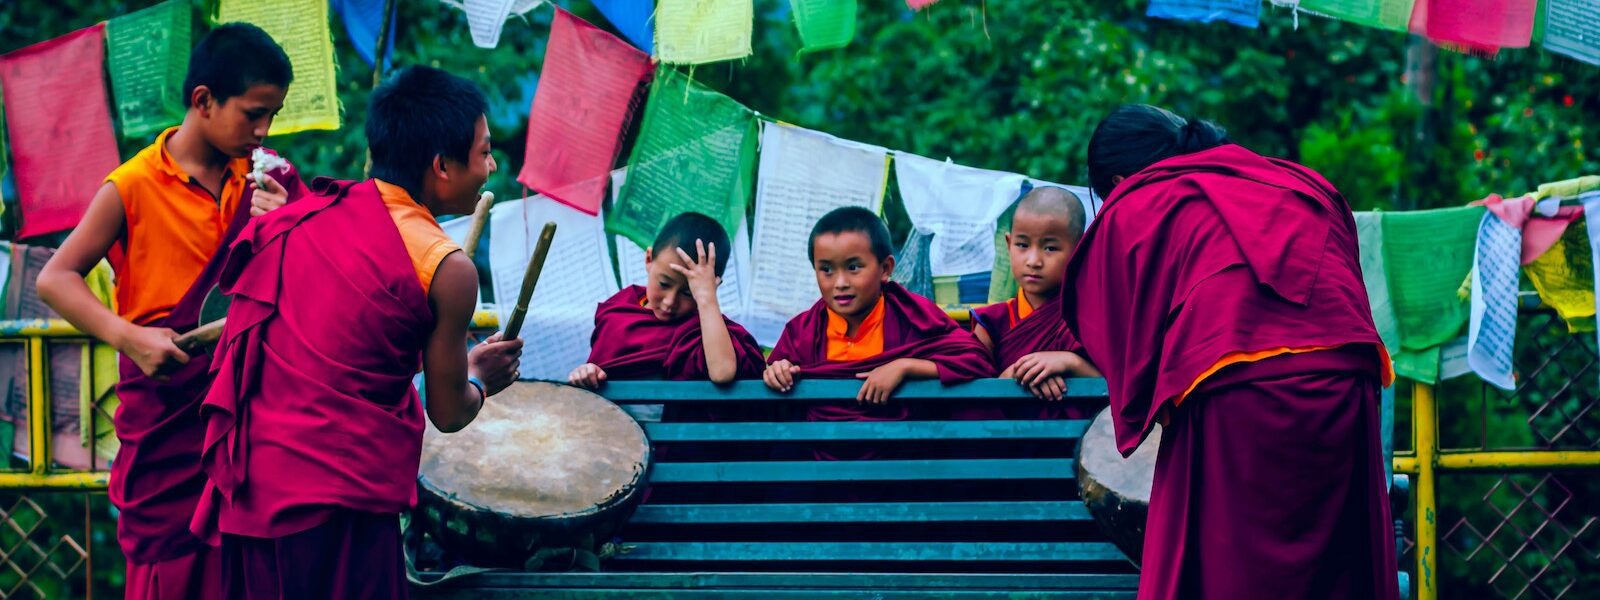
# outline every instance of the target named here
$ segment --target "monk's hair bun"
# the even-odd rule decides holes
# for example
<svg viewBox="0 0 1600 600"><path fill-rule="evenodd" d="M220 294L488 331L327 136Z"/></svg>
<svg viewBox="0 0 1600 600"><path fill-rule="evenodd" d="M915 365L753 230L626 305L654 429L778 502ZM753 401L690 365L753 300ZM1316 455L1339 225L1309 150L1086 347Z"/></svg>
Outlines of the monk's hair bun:
<svg viewBox="0 0 1600 600"><path fill-rule="evenodd" d="M1225 130L1212 122L1196 119L1185 119L1165 109L1145 104L1132 104L1120 106L1098 124L1088 145L1087 158L1091 185L1096 195L1103 198L1108 197L1115 186L1112 181L1116 176L1129 177L1156 163L1179 155L1198 152L1230 143Z"/></svg>
<svg viewBox="0 0 1600 600"><path fill-rule="evenodd" d="M1198 119L1189 119L1187 123L1180 129L1177 155L1194 153L1210 149L1228 143L1228 138L1226 130L1220 126L1209 121Z"/></svg>

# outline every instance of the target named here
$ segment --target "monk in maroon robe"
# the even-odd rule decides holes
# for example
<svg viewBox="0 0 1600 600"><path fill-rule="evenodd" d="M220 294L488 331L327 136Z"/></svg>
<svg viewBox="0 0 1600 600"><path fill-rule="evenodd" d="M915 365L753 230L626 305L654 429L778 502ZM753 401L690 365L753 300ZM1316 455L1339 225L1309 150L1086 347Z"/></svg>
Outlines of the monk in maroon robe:
<svg viewBox="0 0 1600 600"><path fill-rule="evenodd" d="M723 316L716 292L731 249L727 235L719 223L703 215L691 212L678 215L667 222L646 254L648 284L627 287L597 306L590 359L570 373L569 384L593 389L612 379L708 380L725 384L741 377L756 377L766 367L760 344L743 327Z"/></svg>
<svg viewBox="0 0 1600 600"><path fill-rule="evenodd" d="M200 536L221 540L223 586L230 598L405 598L408 594L400 546L399 513L414 506L425 414L444 433L465 428L489 397L514 381L521 342L490 339L467 352L467 328L476 303L478 274L472 264L438 226L435 215L471 213L479 189L496 166L489 153L486 101L474 84L436 69L413 67L398 72L374 92L366 126L375 179L359 183L317 180L311 196L249 224L232 246L220 281L233 300L212 369L217 377L200 410L208 422L201 459L210 482L191 527ZM426 405L411 383L419 365L425 374Z"/></svg>
<svg viewBox="0 0 1600 600"><path fill-rule="evenodd" d="M792 389L796 380L807 378L864 380L854 404L814 405L805 412L808 421L905 420L913 409L902 403L890 403L893 392L906 379L938 379L946 385L994 375L995 369L986 349L933 302L909 292L889 280L894 264L887 228L875 214L862 208L846 207L827 213L812 230L810 255L822 298L811 308L789 321L770 357L763 379L770 388L784 393ZM867 448L831 446L816 451L817 459L868 458L879 455Z"/></svg>
<svg viewBox="0 0 1600 600"><path fill-rule="evenodd" d="M1100 373L1082 357L1083 349L1061 318L1059 302L1066 264L1083 233L1086 217L1082 203L1070 192L1059 187L1041 186L1029 191L1016 205L1006 237L1010 266L1019 291L1013 299L972 310L973 331L978 340L995 354L1003 378L1012 378L1044 402L957 406L952 415L958 419L1088 419L1102 408L1101 402L1063 401L1066 377L1101 377Z"/></svg>
<svg viewBox="0 0 1600 600"><path fill-rule="evenodd" d="M198 408L211 381L209 352L179 349L173 338L198 326L204 301L216 285L227 247L252 216L264 214L308 192L291 164L253 174L252 154L277 155L261 146L294 78L287 54L263 30L243 22L213 28L192 50L186 76L184 122L161 133L154 141L108 175L79 223L37 278L40 297L76 328L119 350L118 408L112 419L120 447L110 470L107 494L118 510L117 541L126 559L125 596L130 600L221 598L218 551L190 533L188 525L206 481L199 460L204 426ZM82 278L105 258L117 276L115 312L94 296Z"/></svg>
<svg viewBox="0 0 1600 600"><path fill-rule="evenodd" d="M1139 598L1397 598L1394 542L1381 461L1378 392L1389 380L1388 359L1375 331L1361 276L1353 217L1344 198L1318 174L1287 161L1265 158L1228 142L1224 131L1208 122L1184 120L1162 109L1142 105L1121 107L1099 125L1088 148L1092 184L1107 200L1068 266L1062 314L1095 365L1106 374L1119 449L1131 454L1157 421L1164 422L1147 525Z"/></svg>

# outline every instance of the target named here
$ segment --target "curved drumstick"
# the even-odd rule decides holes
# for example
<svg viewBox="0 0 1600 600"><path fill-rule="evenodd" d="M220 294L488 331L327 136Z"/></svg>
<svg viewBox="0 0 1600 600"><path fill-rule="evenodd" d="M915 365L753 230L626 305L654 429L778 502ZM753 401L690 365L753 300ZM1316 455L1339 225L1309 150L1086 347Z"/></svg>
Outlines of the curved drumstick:
<svg viewBox="0 0 1600 600"><path fill-rule="evenodd" d="M520 333L530 300L536 286L557 227L555 222L547 222L544 226L534 252L528 265L517 301L505 327L503 339L507 341L517 339Z"/></svg>
<svg viewBox="0 0 1600 600"><path fill-rule="evenodd" d="M174 339L174 343L179 349L188 354L193 354L198 351L214 347L218 342L222 334L226 319L224 318L200 326Z"/></svg>

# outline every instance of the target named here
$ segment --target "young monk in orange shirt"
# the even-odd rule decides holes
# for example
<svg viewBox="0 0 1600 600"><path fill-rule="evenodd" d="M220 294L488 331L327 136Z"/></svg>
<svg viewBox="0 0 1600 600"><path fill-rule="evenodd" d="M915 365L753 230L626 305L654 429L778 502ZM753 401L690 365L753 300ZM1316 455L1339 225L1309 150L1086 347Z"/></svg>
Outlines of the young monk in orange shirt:
<svg viewBox="0 0 1600 600"><path fill-rule="evenodd" d="M1082 357L1082 348L1060 316L1061 284L1069 259L1085 229L1086 216L1081 202L1064 188L1043 185L1030 191L1019 201L1013 213L1010 231L1006 237L1012 273L1019 290L1013 299L973 310L973 331L980 342L994 353L1003 378L1012 378L1043 400L1060 401L1065 391L1065 377L1100 377L1099 372ZM1000 411L994 408L958 409L957 418L1089 418L1099 406L1053 404L1049 406L1013 404ZM993 414L970 414L975 410Z"/></svg>
<svg viewBox="0 0 1600 600"><path fill-rule="evenodd" d="M221 272L221 253L252 216L263 215L306 192L293 166L272 171L258 180L252 177L251 153L260 148L292 82L291 65L283 50L263 31L249 24L222 25L206 35L192 52L184 86L185 119L109 175L82 220L38 276L38 290L44 301L79 329L116 347L121 354L120 405L113 420L121 448L110 473L109 496L119 509L118 538L127 559L127 597L131 599L219 598L217 553L189 532L188 525L205 480L199 461L204 428L198 408L210 380L210 356L185 354L172 341L181 332L196 327L201 304ZM103 307L82 279L104 257L115 271L117 313Z"/></svg>
<svg viewBox="0 0 1600 600"><path fill-rule="evenodd" d="M788 392L800 378L863 379L855 405L815 405L807 411L807 420L820 421L905 420L911 412L907 406L889 404L896 388L907 379L933 379L950 384L994 375L994 367L985 348L932 301L912 293L889 279L895 265L887 228L878 216L863 208L847 207L832 211L820 219L811 232L809 254L822 298L812 308L789 321L770 357L763 379L769 388ZM878 454L867 449L821 448L816 453L818 459L867 458Z"/></svg>

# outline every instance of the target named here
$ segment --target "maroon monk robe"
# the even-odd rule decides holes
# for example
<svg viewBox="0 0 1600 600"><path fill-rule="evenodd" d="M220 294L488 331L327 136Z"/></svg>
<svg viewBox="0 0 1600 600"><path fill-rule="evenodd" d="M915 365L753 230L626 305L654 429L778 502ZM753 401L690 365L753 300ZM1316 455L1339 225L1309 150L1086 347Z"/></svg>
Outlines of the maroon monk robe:
<svg viewBox="0 0 1600 600"><path fill-rule="evenodd" d="M1082 346L1067 327L1061 316L1060 300L1058 296L1037 307L1025 318L1019 317L1016 299L971 310L975 326L982 325L994 346L998 369L1002 372L1027 355L1039 352L1065 351L1085 355ZM1017 419L1090 419L1103 407L1103 403L1067 398L1059 401L1020 402L997 407L960 407L955 410L954 418L970 420L1008 418Z"/></svg>
<svg viewBox="0 0 1600 600"><path fill-rule="evenodd" d="M824 300L789 321L769 358L769 363L787 360L800 367L799 379L850 379L901 358L925 359L936 364L941 382L948 384L995 376L996 371L988 353L970 332L963 329L932 301L909 292L897 283L889 282L882 286L882 297L885 303L883 352L874 358L856 361L836 362L826 360L828 309ZM888 405L874 406L855 403L810 406L806 414L807 421L859 421L904 420L910 416L911 408L904 403L891 400ZM817 459L864 458L874 455L868 450L831 448L816 451Z"/></svg>
<svg viewBox="0 0 1600 600"><path fill-rule="evenodd" d="M592 348L588 362L598 365L611 380L663 378L671 380L703 380L709 377L702 339L699 314L693 314L682 320L665 322L656 319L652 311L642 305L647 290L633 284L598 305L595 316L595 327L591 340ZM743 327L724 317L734 347L738 378L760 377L765 364L760 344Z"/></svg>
<svg viewBox="0 0 1600 600"><path fill-rule="evenodd" d="M289 564L364 564L367 573L328 579L328 586L377 586L404 596L404 575L400 560L359 562L352 554L399 546L398 513L413 507L425 415L412 381L433 325L433 314L401 238L374 184L317 180L313 195L251 223L232 246L221 282L233 299L214 369L216 380L201 409L208 422L202 459L210 481L193 525L195 533L221 534L228 590L235 595L270 591L263 581L282 581L287 588L302 576L286 569ZM367 593L368 587L331 587L320 592L341 598ZM387 526L369 527L371 519L385 520Z"/></svg>
<svg viewBox="0 0 1600 600"><path fill-rule="evenodd" d="M152 581L138 570L206 549L206 545L189 531L189 523L206 481L199 462L205 426L198 409L210 382L211 354L195 353L163 382L147 376L126 355L119 358L120 378L115 390L121 403L112 420L121 445L109 473L108 496L119 511L117 539L130 564L128 598L200 597L204 589L175 589L176 577L156 577L162 590L143 589ZM228 246L249 221L254 188L247 186L217 252L168 315L149 326L170 328L181 333L197 327L203 301L219 279ZM286 189L290 203L309 192L293 166L269 174ZM215 567L197 566L201 570L214 573Z"/></svg>
<svg viewBox="0 0 1600 600"><path fill-rule="evenodd" d="M1123 182L1106 202L1070 261L1064 286L1063 315L1093 363L1106 374L1119 448L1130 454L1158 418L1168 418L1157 464L1139 598L1172 598L1207 592L1206 597L1397 597L1389 513L1378 448L1377 387L1384 365L1360 272L1354 221L1346 202L1329 183L1308 169L1229 145L1160 162ZM1246 352L1341 347L1236 364L1199 381L1225 359Z"/></svg>

